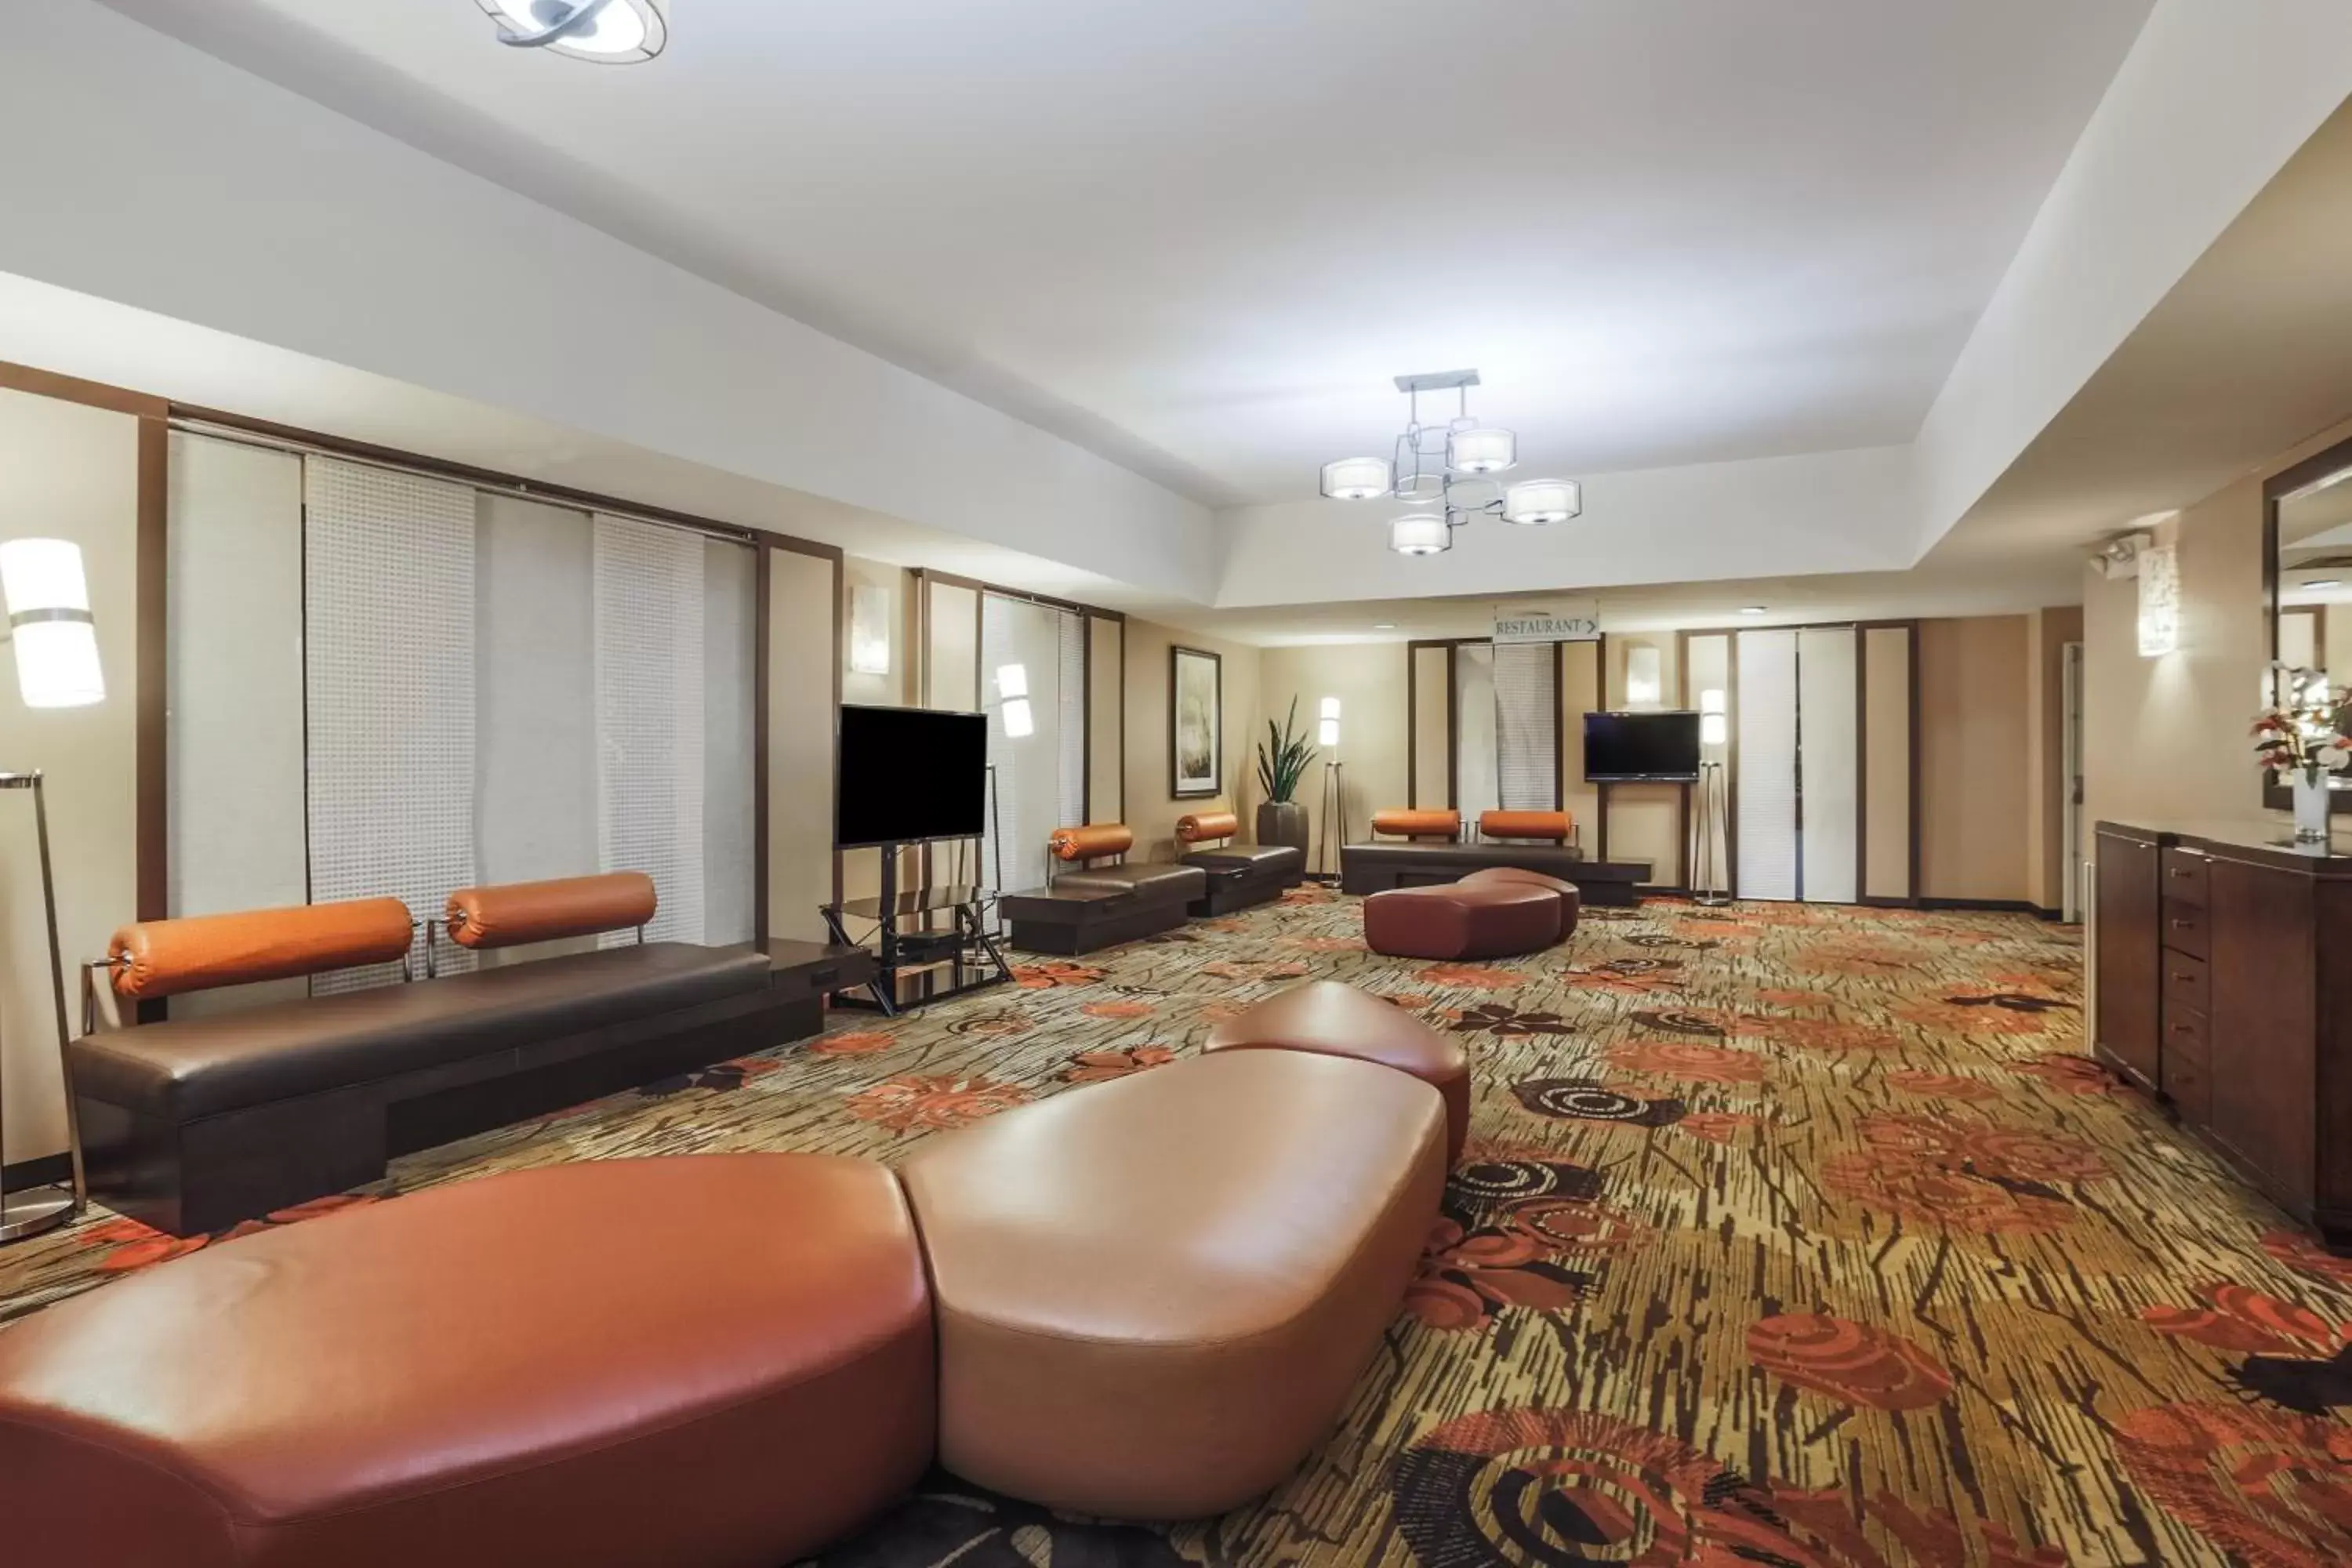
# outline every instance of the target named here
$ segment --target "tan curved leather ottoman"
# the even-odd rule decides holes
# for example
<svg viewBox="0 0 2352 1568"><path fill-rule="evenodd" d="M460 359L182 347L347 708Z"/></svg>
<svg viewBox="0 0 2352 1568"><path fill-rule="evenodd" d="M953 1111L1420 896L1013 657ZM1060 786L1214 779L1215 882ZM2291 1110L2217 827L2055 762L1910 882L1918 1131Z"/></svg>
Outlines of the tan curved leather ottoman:
<svg viewBox="0 0 2352 1568"><path fill-rule="evenodd" d="M133 1276L0 1331L0 1555L45 1568L774 1568L851 1529L912 1483L932 1454L934 1392L930 1314L914 1230L896 1180L878 1163L778 1153L585 1163L467 1182L230 1242Z"/></svg>
<svg viewBox="0 0 2352 1568"><path fill-rule="evenodd" d="M1376 953L1438 960L1458 960L1528 954L1553 945L1561 937L1564 914L1560 897L1547 887L1492 881L1399 889L1371 894L1364 902L1366 944Z"/></svg>
<svg viewBox="0 0 2352 1568"><path fill-rule="evenodd" d="M1199 1519L1229 1510L1276 1486L1331 1428L1402 1300L1437 1211L1444 1176L1443 1104L1428 1084L1371 1063L1287 1051L1250 1049L1199 1058L1057 1097L925 1142L900 1166L929 1258L940 1332L940 1459L952 1471L1015 1497L1106 1517L1137 1520Z"/></svg>
<svg viewBox="0 0 2352 1568"><path fill-rule="evenodd" d="M1448 1167L1458 1159L1466 1139L1470 1097L1467 1056L1458 1039L1434 1029L1402 1008L1360 989L1335 981L1310 981L1286 990L1211 1028L1202 1049L1208 1053L1253 1048L1288 1049L1374 1062L1421 1079L1437 1089L1445 1107Z"/></svg>
<svg viewBox="0 0 2352 1568"><path fill-rule="evenodd" d="M1560 931L1558 940L1563 940L1574 934L1580 920L1582 902L1581 890L1575 883L1540 871L1513 867L1495 867L1473 871L1461 878L1455 885L1496 884L1538 887L1549 889L1559 896L1561 905Z"/></svg>

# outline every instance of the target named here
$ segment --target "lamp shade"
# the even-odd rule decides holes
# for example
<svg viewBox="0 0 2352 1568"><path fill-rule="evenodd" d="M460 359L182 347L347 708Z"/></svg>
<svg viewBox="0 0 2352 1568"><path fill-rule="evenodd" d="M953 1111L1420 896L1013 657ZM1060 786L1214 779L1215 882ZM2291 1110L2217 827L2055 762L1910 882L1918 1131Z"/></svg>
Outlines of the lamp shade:
<svg viewBox="0 0 2352 1568"><path fill-rule="evenodd" d="M81 553L76 543L55 539L26 539L0 543L0 595L5 598L22 700L29 708L61 708L91 705L103 700L105 691Z"/></svg>
<svg viewBox="0 0 2352 1568"><path fill-rule="evenodd" d="M1334 696L1326 696L1320 700L1319 717L1324 720L1336 721L1341 717L1341 700Z"/></svg>
<svg viewBox="0 0 2352 1568"><path fill-rule="evenodd" d="M580 0L478 0L481 8L502 23L501 38L507 42L542 47L564 57L602 64L638 63L657 57L667 45L668 0L610 0L580 26L547 36L581 9Z"/></svg>
<svg viewBox="0 0 2352 1568"><path fill-rule="evenodd" d="M1392 487L1392 469L1388 460L1376 458L1352 458L1328 463L1322 468L1321 492L1326 497L1345 500L1369 500L1386 495Z"/></svg>
<svg viewBox="0 0 2352 1568"><path fill-rule="evenodd" d="M1018 663L1003 665L998 668L996 676L1000 697L1006 700L1024 699L1028 696L1025 666Z"/></svg>
<svg viewBox="0 0 2352 1568"><path fill-rule="evenodd" d="M1701 714L1723 714L1727 712L1726 693L1722 689L1708 688L1702 690L1700 703Z"/></svg>
<svg viewBox="0 0 2352 1568"><path fill-rule="evenodd" d="M1029 737L1034 731L1034 714L1030 702L1024 697L1007 700L1003 707L1004 731L1008 738L1018 739Z"/></svg>
<svg viewBox="0 0 2352 1568"><path fill-rule="evenodd" d="M1535 479L1510 485L1505 493L1503 515L1506 521L1522 525L1542 525L1566 521L1580 516L1581 511L1580 484L1575 480Z"/></svg>
<svg viewBox="0 0 2352 1568"><path fill-rule="evenodd" d="M1400 553L1415 556L1431 555L1449 550L1452 544L1451 531L1444 516L1433 513L1414 513L1396 518L1390 526L1390 548Z"/></svg>
<svg viewBox="0 0 2352 1568"><path fill-rule="evenodd" d="M1339 743L1339 721L1336 718L1326 717L1318 721L1318 744L1325 749L1336 749Z"/></svg>
<svg viewBox="0 0 2352 1568"><path fill-rule="evenodd" d="M1453 431L1448 441L1448 465L1454 472L1476 475L1501 473L1516 466L1516 436L1509 430L1494 428Z"/></svg>
<svg viewBox="0 0 2352 1568"><path fill-rule="evenodd" d="M1700 720L1700 741L1704 746L1719 746L1726 744L1728 739L1727 716L1721 712L1702 712Z"/></svg>

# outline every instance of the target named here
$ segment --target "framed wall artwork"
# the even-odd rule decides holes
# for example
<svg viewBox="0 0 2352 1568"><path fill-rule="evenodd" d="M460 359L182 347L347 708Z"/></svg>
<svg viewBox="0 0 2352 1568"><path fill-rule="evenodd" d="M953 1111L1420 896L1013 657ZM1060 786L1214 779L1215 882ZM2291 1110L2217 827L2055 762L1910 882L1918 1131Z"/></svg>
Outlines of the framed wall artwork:
<svg viewBox="0 0 2352 1568"><path fill-rule="evenodd" d="M1181 800L1214 797L1222 794L1222 672L1219 654L1177 646L1171 648L1171 798Z"/></svg>

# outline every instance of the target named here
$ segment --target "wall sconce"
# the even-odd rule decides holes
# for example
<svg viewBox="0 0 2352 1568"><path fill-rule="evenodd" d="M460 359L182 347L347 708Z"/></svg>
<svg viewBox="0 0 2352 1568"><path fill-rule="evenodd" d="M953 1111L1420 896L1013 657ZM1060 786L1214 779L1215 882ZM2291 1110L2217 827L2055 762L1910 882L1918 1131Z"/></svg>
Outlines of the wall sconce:
<svg viewBox="0 0 2352 1568"><path fill-rule="evenodd" d="M104 700L105 689L80 548L70 542L53 539L19 539L0 544L0 595L5 595L21 698L27 708L52 709L93 705Z"/></svg>
<svg viewBox="0 0 2352 1568"><path fill-rule="evenodd" d="M888 621L888 596L885 588L877 584L857 584L851 591L849 668L853 673L887 676L890 669L890 639Z"/></svg>
<svg viewBox="0 0 2352 1568"><path fill-rule="evenodd" d="M1341 711L1341 700L1334 696L1321 699L1318 727L1318 745L1328 749L1336 749L1339 743L1339 721Z"/></svg>
<svg viewBox="0 0 2352 1568"><path fill-rule="evenodd" d="M1627 647L1626 697L1629 707L1639 708L1655 707L1660 703L1663 690L1661 651L1653 644L1633 644Z"/></svg>
<svg viewBox="0 0 2352 1568"><path fill-rule="evenodd" d="M1723 746L1729 741L1725 691L1719 689L1706 689L1702 691L1700 706L1700 742L1706 746Z"/></svg>
<svg viewBox="0 0 2352 1568"><path fill-rule="evenodd" d="M2138 652L2144 657L2161 657L2175 652L2179 647L2180 604L2177 546L2165 543L2141 551L2137 558L2137 630Z"/></svg>
<svg viewBox="0 0 2352 1568"><path fill-rule="evenodd" d="M1005 735L1013 739L1026 738L1034 732L1034 714L1028 697L1025 666L1016 663L999 667L996 677L1002 704Z"/></svg>

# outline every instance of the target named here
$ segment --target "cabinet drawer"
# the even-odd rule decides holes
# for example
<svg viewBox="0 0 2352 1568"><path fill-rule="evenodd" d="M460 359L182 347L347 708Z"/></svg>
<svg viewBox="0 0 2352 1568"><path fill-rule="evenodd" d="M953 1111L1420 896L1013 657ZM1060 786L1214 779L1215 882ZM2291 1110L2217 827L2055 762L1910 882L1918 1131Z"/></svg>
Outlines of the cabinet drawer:
<svg viewBox="0 0 2352 1568"><path fill-rule="evenodd" d="M2200 1126L2210 1123L2211 1109L2210 1057L2206 1042L2206 1021L2202 1014L2190 1014L2168 1021L2163 1048L2161 1087L2186 1122Z"/></svg>
<svg viewBox="0 0 2352 1568"><path fill-rule="evenodd" d="M2160 930L2163 945L2174 953L2183 953L2200 960L2210 956L2210 935L2207 910L2200 905L2183 902L2168 896L2163 900Z"/></svg>
<svg viewBox="0 0 2352 1568"><path fill-rule="evenodd" d="M2200 851L2168 847L2161 851L2160 889L2165 899L2204 907L2209 903L2210 857Z"/></svg>
<svg viewBox="0 0 2352 1568"><path fill-rule="evenodd" d="M2168 951L2160 955L2164 1014L2168 1018L2184 1010L2202 1016L2210 1011L2210 980L2207 961L2184 952Z"/></svg>
<svg viewBox="0 0 2352 1568"><path fill-rule="evenodd" d="M2193 1057L2200 1065L2210 1060L2210 1016L2200 1010L2168 1008L2165 1015L2162 1045L2165 1071L2169 1073L2171 1062L2178 1057Z"/></svg>

